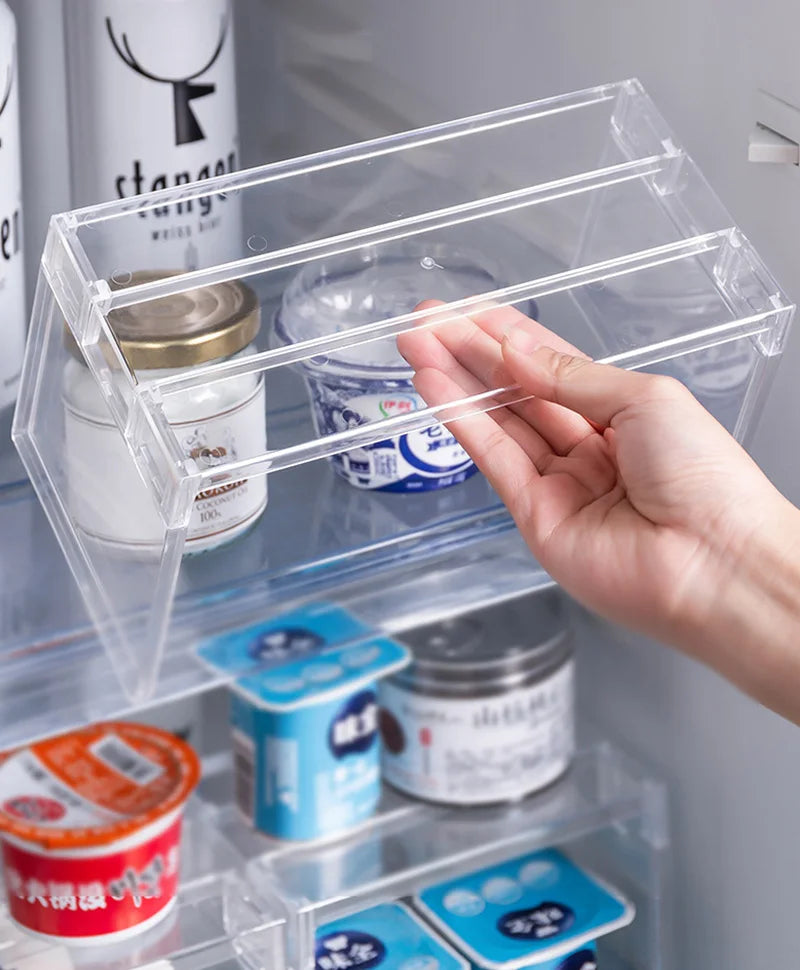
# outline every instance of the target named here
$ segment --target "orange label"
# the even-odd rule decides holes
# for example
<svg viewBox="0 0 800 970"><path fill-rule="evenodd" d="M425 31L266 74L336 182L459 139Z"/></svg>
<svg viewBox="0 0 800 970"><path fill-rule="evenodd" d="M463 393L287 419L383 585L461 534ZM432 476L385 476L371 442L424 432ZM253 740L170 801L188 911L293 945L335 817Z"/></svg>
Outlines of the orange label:
<svg viewBox="0 0 800 970"><path fill-rule="evenodd" d="M0 756L0 830L49 847L84 846L108 843L160 818L183 804L199 780L200 765L194 750L176 737L151 726L122 723L102 723L40 742Z"/></svg>

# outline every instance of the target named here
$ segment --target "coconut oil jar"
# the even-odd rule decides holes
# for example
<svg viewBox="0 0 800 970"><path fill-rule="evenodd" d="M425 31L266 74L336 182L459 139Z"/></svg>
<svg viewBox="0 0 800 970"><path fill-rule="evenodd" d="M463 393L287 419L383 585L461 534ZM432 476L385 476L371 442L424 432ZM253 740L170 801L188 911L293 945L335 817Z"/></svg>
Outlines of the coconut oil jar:
<svg viewBox="0 0 800 970"><path fill-rule="evenodd" d="M573 664L570 635L558 594L544 593L512 605L499 606L481 614L403 632L403 640L411 648L414 660L408 668L380 683L383 777L397 789L426 800L456 805L476 805L517 800L550 785L566 771L574 754Z"/></svg>
<svg viewBox="0 0 800 970"><path fill-rule="evenodd" d="M165 528L151 494L134 469L123 438L75 344L66 341L72 353L65 366L62 393L65 415L65 451L70 511L80 529L94 540L128 553L160 549ZM260 328L260 308L254 291L237 280L203 287L112 311L108 318L127 361L140 382L166 377L219 360L255 353L253 343ZM266 448L266 421L263 373L250 373L211 383L165 398L164 411L186 458L228 462L263 452ZM260 477L208 488L195 497L186 543L186 552L208 551L239 536L256 522L268 503L266 478ZM128 285L141 284L170 274L134 273Z"/></svg>

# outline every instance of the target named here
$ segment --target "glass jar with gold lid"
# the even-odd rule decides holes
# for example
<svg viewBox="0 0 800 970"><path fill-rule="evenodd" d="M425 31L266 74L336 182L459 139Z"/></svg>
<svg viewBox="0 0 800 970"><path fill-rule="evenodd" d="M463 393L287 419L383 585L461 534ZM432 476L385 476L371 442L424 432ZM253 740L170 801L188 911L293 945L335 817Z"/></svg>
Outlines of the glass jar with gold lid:
<svg viewBox="0 0 800 970"><path fill-rule="evenodd" d="M124 441L94 381L73 342L66 340L72 353L65 366L62 395L65 409L65 449L70 511L79 527L95 539L128 551L160 549L165 528L151 496L133 473ZM239 280L206 286L113 311L108 317L125 357L140 381L172 375L209 362L255 353L253 344L261 325L260 309L255 293ZM165 400L165 413L187 457L224 456L225 461L263 452L266 448L266 423L263 374L250 373L208 384ZM206 551L236 538L256 522L267 505L267 480L263 476L208 489L196 495L186 542L186 553ZM134 273L126 285L135 285L170 275L166 273Z"/></svg>

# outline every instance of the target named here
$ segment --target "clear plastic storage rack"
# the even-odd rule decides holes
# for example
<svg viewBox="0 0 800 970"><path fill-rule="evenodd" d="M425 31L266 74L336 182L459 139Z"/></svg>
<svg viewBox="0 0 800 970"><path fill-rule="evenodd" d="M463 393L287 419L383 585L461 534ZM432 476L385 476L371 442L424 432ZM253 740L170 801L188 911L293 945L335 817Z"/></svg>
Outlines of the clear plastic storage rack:
<svg viewBox="0 0 800 970"><path fill-rule="evenodd" d="M3 967L30 970L314 970L316 933L324 924L381 903L409 897L438 882L553 846L621 892L636 908L633 923L598 940L598 960L606 970L670 970L675 964L672 953L673 921L668 903L670 846L664 787L630 758L605 742L580 751L567 775L550 788L515 804L473 808L447 808L413 801L387 789L376 816L356 830L324 844L278 842L253 831L242 818L233 800L234 780L229 760L204 765L204 779L189 808L183 839L181 885L175 909L161 923L120 944L79 946L30 936L10 925L0 902L0 959Z"/></svg>
<svg viewBox="0 0 800 970"><path fill-rule="evenodd" d="M476 374L431 409L414 398L409 369L397 353L397 335L422 326L445 343L456 338L464 318L487 302L532 316L589 355L627 367L662 371L683 380L738 437L746 435L785 340L793 309L636 80L627 81L55 217L46 243L13 437L118 674L130 696L144 700L155 689L164 652L186 650L200 637L323 595L361 606L377 626L398 629L406 622L503 594L481 557L489 543L512 525L482 476L465 477L463 461L438 423L507 406L521 393ZM244 231L235 246L190 271L158 264L158 232L179 230L179 214L194 205L212 218L220 206L239 207ZM242 496L230 543L194 541L199 506ZM402 438L418 484L403 493L373 487L394 481L382 461ZM508 559L518 585L533 585L541 572ZM420 451L425 440L450 455L443 465ZM144 225L155 240L143 263L140 234ZM439 309L413 309L427 298L446 301ZM143 319L153 339L135 344ZM186 265L196 258L188 238ZM216 319L213 336L202 324Z"/></svg>

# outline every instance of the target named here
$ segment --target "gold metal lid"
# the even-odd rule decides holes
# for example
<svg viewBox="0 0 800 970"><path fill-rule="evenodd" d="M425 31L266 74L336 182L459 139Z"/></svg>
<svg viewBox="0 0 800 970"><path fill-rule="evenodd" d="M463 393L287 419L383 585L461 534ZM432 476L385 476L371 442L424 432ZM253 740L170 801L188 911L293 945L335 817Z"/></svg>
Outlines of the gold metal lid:
<svg viewBox="0 0 800 970"><path fill-rule="evenodd" d="M260 306L253 290L239 280L198 287L199 288L113 310L108 314L108 321L130 366L136 370L176 368L187 367L230 356L245 348L256 336L260 328ZM116 289L148 283L175 275L171 272L142 271L134 273L122 287L117 283L111 283Z"/></svg>

